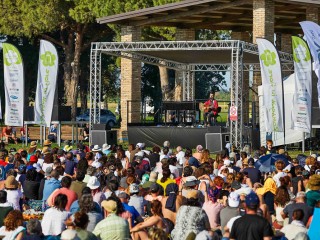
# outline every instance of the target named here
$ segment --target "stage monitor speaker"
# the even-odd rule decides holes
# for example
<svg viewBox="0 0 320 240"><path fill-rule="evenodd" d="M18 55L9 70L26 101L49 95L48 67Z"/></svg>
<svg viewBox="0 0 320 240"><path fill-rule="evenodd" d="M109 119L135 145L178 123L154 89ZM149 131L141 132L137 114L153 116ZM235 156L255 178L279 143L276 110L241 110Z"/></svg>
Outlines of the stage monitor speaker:
<svg viewBox="0 0 320 240"><path fill-rule="evenodd" d="M93 130L111 130L111 128L106 124L93 124Z"/></svg>
<svg viewBox="0 0 320 240"><path fill-rule="evenodd" d="M99 145L97 146L102 147L102 145L106 143L107 137L107 132L104 130L92 130L91 133L92 141L92 145Z"/></svg>
<svg viewBox="0 0 320 240"><path fill-rule="evenodd" d="M107 141L106 141L109 145L113 145L117 144L117 130L108 130L107 133Z"/></svg>
<svg viewBox="0 0 320 240"><path fill-rule="evenodd" d="M99 147L103 147L101 146L106 143L110 145L118 144L117 143L117 130L108 130L110 131L102 130L92 130L91 133L92 141L92 145L99 145Z"/></svg>
<svg viewBox="0 0 320 240"><path fill-rule="evenodd" d="M216 153L222 151L226 144L230 142L230 133L207 133L205 134L206 148L212 153Z"/></svg>

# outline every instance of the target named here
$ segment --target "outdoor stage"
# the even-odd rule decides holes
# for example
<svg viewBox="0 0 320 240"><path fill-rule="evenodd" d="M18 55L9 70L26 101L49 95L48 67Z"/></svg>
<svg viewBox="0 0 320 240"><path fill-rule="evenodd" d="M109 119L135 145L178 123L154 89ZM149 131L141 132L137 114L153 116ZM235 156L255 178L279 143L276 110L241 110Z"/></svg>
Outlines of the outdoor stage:
<svg viewBox="0 0 320 240"><path fill-rule="evenodd" d="M201 128L186 126L188 127L166 126L128 126L128 137L129 143L133 143L144 142L148 147L152 147L156 145L162 146L164 141L169 140L172 147L175 147L179 145L184 147L194 148L198 145L206 146L205 137L206 133L215 133L226 132L227 128L218 126L214 127L208 127L204 128L200 127Z"/></svg>
<svg viewBox="0 0 320 240"><path fill-rule="evenodd" d="M222 150L227 142L231 139L229 134L230 130L228 127L219 126L205 127L194 127L188 126L184 127L172 126L128 126L128 139L129 143L133 143L144 142L147 147L152 147L156 145L163 146L163 141L169 140L172 147L181 146L184 148L188 147L193 149L199 144L208 149L212 152L216 152ZM248 130L246 130L243 136L243 142L250 145L255 149L259 148L260 144L259 131L255 130L251 128L244 128Z"/></svg>

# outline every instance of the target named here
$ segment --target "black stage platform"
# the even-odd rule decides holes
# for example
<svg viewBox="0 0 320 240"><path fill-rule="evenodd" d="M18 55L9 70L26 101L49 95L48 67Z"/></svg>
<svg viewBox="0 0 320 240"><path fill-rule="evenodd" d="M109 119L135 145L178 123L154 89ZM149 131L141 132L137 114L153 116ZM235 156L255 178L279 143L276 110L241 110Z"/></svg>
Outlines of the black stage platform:
<svg viewBox="0 0 320 240"><path fill-rule="evenodd" d="M162 146L164 141L169 140L172 147L175 147L179 145L183 147L195 148L199 144L205 147L206 143L205 137L206 133L224 133L228 131L228 129L224 127L216 126L208 127L204 128L190 127L164 126L154 127L150 126L128 126L128 139L129 143L133 143L144 142L147 147L152 147L155 145Z"/></svg>

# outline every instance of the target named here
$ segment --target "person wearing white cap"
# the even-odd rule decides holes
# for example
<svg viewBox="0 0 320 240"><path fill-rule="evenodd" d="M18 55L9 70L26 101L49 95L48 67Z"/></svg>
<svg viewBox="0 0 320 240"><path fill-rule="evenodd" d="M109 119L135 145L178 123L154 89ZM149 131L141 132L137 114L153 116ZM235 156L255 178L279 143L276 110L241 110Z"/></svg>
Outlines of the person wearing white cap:
<svg viewBox="0 0 320 240"><path fill-rule="evenodd" d="M100 187L100 183L97 177L95 176L91 176L88 181L87 186L88 187L91 189L92 197L93 195L93 200L98 203L101 204L102 201L106 199L104 194L101 190Z"/></svg>
<svg viewBox="0 0 320 240"><path fill-rule="evenodd" d="M218 172L218 176L224 177L222 174L222 170L226 168L229 170L229 173L234 173L234 169L232 168L232 164L230 160L229 159L225 159L227 160L224 160L224 165L220 168Z"/></svg>
<svg viewBox="0 0 320 240"><path fill-rule="evenodd" d="M220 211L220 221L222 233L223 235L225 231L225 227L230 219L234 217L239 216L239 209L238 209L240 202L240 195L235 192L231 192L228 197L228 202L227 200L228 205Z"/></svg>
<svg viewBox="0 0 320 240"><path fill-rule="evenodd" d="M94 153L94 160L97 161L101 158L99 157L102 157L101 151L103 150L98 146L100 145L94 145L94 147L92 149L93 155Z"/></svg>
<svg viewBox="0 0 320 240"><path fill-rule="evenodd" d="M146 155L150 155L151 152L150 151L145 149L145 143L141 143L141 145L140 149L144 152L145 152Z"/></svg>
<svg viewBox="0 0 320 240"><path fill-rule="evenodd" d="M102 145L102 152L107 156L112 152L111 149L111 145L109 145L106 143Z"/></svg>

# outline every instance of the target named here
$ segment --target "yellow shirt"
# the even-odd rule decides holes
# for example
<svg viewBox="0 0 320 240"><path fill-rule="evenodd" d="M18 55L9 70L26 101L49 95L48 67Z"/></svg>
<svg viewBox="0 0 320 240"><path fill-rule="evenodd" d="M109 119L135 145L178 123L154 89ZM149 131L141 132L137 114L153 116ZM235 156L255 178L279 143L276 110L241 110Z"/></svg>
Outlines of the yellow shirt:
<svg viewBox="0 0 320 240"><path fill-rule="evenodd" d="M164 196L166 196L166 191L165 191L168 184L172 183L176 183L175 180L171 179L172 178L168 178L165 182L161 182L161 178L160 180L158 179L156 183L162 186L164 190Z"/></svg>

